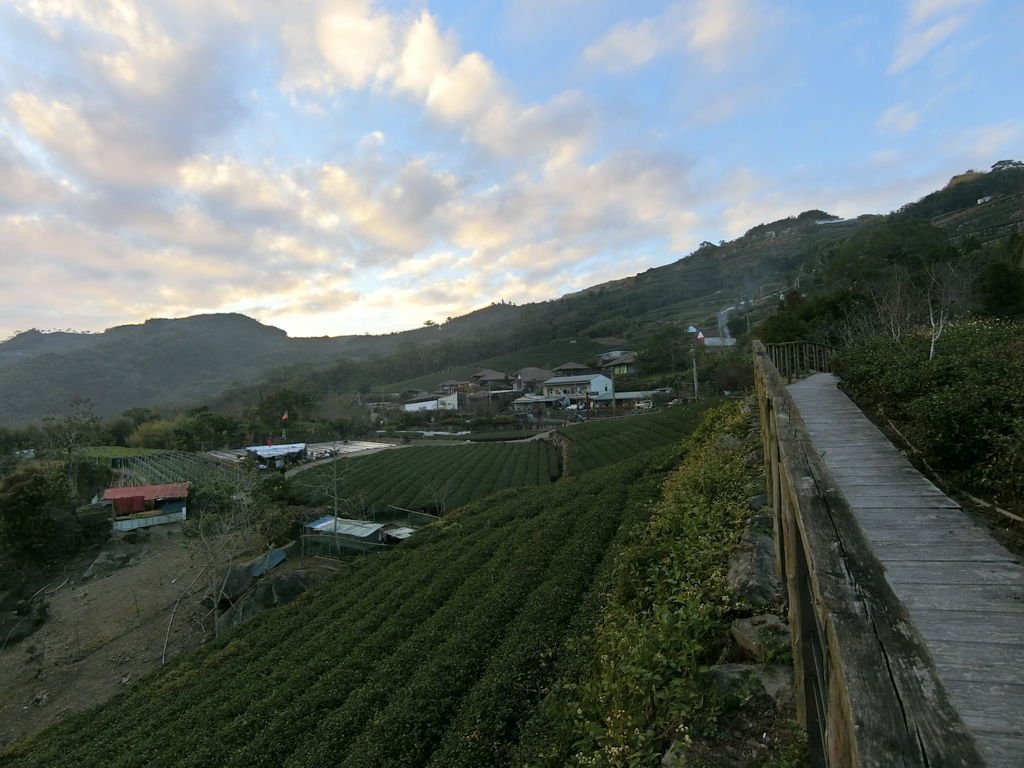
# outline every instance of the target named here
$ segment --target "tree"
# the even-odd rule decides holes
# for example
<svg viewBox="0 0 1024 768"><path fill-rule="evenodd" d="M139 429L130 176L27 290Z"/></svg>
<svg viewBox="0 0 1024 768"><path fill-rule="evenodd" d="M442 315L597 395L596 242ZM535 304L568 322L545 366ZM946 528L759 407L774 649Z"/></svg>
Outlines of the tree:
<svg viewBox="0 0 1024 768"><path fill-rule="evenodd" d="M959 273L949 262L930 264L925 271L927 282L925 290L925 302L930 333L929 360L933 360L937 354L938 342L947 327L949 322L963 302L964 293Z"/></svg>
<svg viewBox="0 0 1024 768"><path fill-rule="evenodd" d="M0 480L0 549L12 549L25 559L41 559L48 545L55 540L60 532L61 524L71 518L72 496L65 476L37 463L24 465Z"/></svg>
<svg viewBox="0 0 1024 768"><path fill-rule="evenodd" d="M980 314L997 317L1009 317L1024 314L1024 269L1001 261L995 261L987 264L980 269L972 284L972 290L978 305L977 309Z"/></svg>
<svg viewBox="0 0 1024 768"><path fill-rule="evenodd" d="M256 490L257 486L249 476L239 474L234 481L197 486L190 490L189 503L191 515L185 529L192 547L203 564L203 571L211 600L212 634L217 635L222 629L223 600L225 593L235 591L226 589L233 573L232 564L237 557L252 547L252 537L266 501Z"/></svg>
<svg viewBox="0 0 1024 768"><path fill-rule="evenodd" d="M81 452L84 447L96 444L101 430L101 422L93 411L91 403L88 399L76 397L71 402L71 412L62 419L52 415L44 419L44 432L51 448L60 453L65 466L65 471L73 498L78 498L78 464L81 459Z"/></svg>

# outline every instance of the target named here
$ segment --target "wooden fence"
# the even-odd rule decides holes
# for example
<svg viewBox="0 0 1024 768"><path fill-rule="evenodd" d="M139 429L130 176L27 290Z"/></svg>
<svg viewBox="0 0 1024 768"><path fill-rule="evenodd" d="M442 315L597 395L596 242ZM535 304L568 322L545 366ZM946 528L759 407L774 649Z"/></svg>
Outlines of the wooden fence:
<svg viewBox="0 0 1024 768"><path fill-rule="evenodd" d="M836 350L834 347L817 342L800 341L764 345L768 356L777 370L785 379L789 381L812 372L826 372L831 370L831 359Z"/></svg>
<svg viewBox="0 0 1024 768"><path fill-rule="evenodd" d="M768 495L776 514L775 532L779 575L786 581L793 646L797 713L808 734L812 766L872 768L959 766L984 766L975 745L940 684L927 651L901 603L893 593L849 507L811 443L810 437L766 348L759 342L754 343L755 383L760 410Z"/></svg>

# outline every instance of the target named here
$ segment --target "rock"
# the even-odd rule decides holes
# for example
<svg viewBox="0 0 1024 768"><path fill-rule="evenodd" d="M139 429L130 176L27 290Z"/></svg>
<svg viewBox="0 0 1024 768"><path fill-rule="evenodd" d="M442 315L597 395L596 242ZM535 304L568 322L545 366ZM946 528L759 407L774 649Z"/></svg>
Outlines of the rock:
<svg viewBox="0 0 1024 768"><path fill-rule="evenodd" d="M735 436L729 435L723 435L718 440L716 444L719 449L728 450L734 450L743 445L743 441Z"/></svg>
<svg viewBox="0 0 1024 768"><path fill-rule="evenodd" d="M312 574L302 571L294 571L261 578L252 593L245 596L222 614L223 626L233 626L243 622L260 612L290 602L309 589L317 581Z"/></svg>
<svg viewBox="0 0 1024 768"><path fill-rule="evenodd" d="M733 589L748 600L755 608L762 608L774 604L781 604L783 600L782 582L775 576L775 553L773 539L766 534L749 528L742 537L739 551L730 562L727 578Z"/></svg>
<svg viewBox="0 0 1024 768"><path fill-rule="evenodd" d="M730 627L731 634L738 646L754 660L763 662L767 656L777 656L788 651L790 644L789 628L784 621L773 613L735 620Z"/></svg>
<svg viewBox="0 0 1024 768"><path fill-rule="evenodd" d="M244 565L232 566L223 584L221 595L222 599L234 602L254 584L257 578L252 575L250 564L242 564Z"/></svg>
<svg viewBox="0 0 1024 768"><path fill-rule="evenodd" d="M685 768L689 762L687 755L691 752L689 744L682 740L678 740L673 742L672 746L662 757L660 762L661 768Z"/></svg>
<svg viewBox="0 0 1024 768"><path fill-rule="evenodd" d="M712 681L716 688L724 694L731 695L739 692L748 685L756 667L750 664L728 663L711 667Z"/></svg>
<svg viewBox="0 0 1024 768"><path fill-rule="evenodd" d="M773 701L779 710L785 712L792 710L793 706L793 668L785 665L765 665L759 669L757 676L765 692Z"/></svg>
<svg viewBox="0 0 1024 768"><path fill-rule="evenodd" d="M753 496L748 499L748 504L751 510L755 512L759 512L767 506L768 502L767 495L762 493Z"/></svg>
<svg viewBox="0 0 1024 768"><path fill-rule="evenodd" d="M792 667L781 665L724 664L711 667L712 679L715 686L727 696L742 697L761 694L770 698L781 711L788 711L793 705L792 680L793 671Z"/></svg>
<svg viewBox="0 0 1024 768"><path fill-rule="evenodd" d="M138 563L145 544L149 537L148 533L138 530L119 534L112 537L97 555L93 562L83 575L85 579L114 572Z"/></svg>

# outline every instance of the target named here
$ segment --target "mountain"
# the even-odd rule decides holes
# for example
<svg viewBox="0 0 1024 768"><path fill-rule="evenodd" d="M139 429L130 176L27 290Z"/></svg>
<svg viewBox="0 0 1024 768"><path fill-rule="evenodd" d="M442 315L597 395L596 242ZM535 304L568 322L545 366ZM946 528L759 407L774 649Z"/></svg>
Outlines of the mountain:
<svg viewBox="0 0 1024 768"><path fill-rule="evenodd" d="M915 222L950 245L985 244L1024 231L1024 164L1001 160L989 173L969 172L954 178L943 188L886 216L864 216L844 221L818 209L751 228L742 237L716 245L707 241L687 257L627 278L603 283L555 300L522 305L501 302L439 324L392 334L291 339L284 331L237 314L217 314L120 326L100 334L46 333L30 330L0 344L0 425L24 424L66 410L73 397L90 398L98 415L110 417L133 407L174 406L215 402L224 391L251 395L263 386L302 384L319 393L369 389L577 337L594 338L613 336L639 340L659 325L693 322L713 327L716 312L746 299L769 297L789 288L825 287L831 275L825 268L844 244L859 244L858 235L890 223Z"/></svg>
<svg viewBox="0 0 1024 768"><path fill-rule="evenodd" d="M349 347L348 339L290 339L285 332L239 314L216 314L174 319L152 319L142 324L114 327L100 334L47 334L29 330L0 345L0 423L16 424L34 421L52 412L62 413L74 397L89 398L99 416L110 417L129 408L190 403L231 384L258 378L275 367L360 352Z"/></svg>

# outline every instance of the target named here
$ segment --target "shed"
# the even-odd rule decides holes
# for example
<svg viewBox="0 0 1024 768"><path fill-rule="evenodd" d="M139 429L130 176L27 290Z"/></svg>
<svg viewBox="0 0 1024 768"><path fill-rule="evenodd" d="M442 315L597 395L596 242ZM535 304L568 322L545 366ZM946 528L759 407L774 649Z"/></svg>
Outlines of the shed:
<svg viewBox="0 0 1024 768"><path fill-rule="evenodd" d="M113 525L115 530L124 531L150 526L185 521L187 513L186 505L189 487L189 483L171 483L165 484L104 489L101 501L112 508L114 520Z"/></svg>

